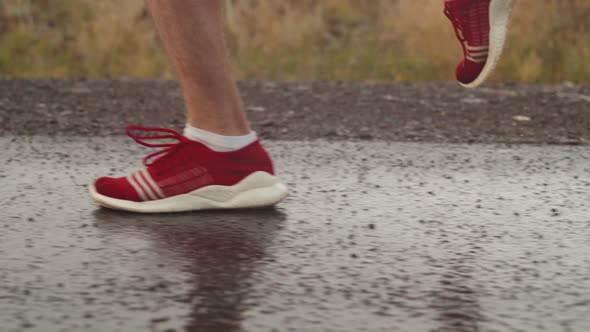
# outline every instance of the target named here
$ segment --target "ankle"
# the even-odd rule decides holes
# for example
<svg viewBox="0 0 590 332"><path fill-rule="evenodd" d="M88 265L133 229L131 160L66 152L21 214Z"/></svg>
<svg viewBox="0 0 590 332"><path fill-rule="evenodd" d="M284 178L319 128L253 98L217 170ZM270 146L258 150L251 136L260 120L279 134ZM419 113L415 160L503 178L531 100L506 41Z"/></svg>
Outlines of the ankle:
<svg viewBox="0 0 590 332"><path fill-rule="evenodd" d="M187 124L186 125L184 131L184 136L190 139L204 144L212 150L219 152L230 152L239 150L253 143L258 139L256 133L250 130L246 134L240 135L225 135L210 131Z"/></svg>
<svg viewBox="0 0 590 332"><path fill-rule="evenodd" d="M230 94L220 99L214 97L219 94L212 93L212 96L205 96L208 98L200 98L194 100L187 96L187 124L216 134L228 136L236 136L245 135L252 132L242 104L239 98L232 98Z"/></svg>

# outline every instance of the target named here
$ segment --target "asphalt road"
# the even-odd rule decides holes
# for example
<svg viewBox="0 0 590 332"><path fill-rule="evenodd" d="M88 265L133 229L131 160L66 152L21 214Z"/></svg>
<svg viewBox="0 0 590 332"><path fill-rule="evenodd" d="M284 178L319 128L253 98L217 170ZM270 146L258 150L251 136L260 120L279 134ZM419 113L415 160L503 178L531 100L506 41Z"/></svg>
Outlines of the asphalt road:
<svg viewBox="0 0 590 332"><path fill-rule="evenodd" d="M121 213L98 208L88 198L86 184L98 175L126 173L137 168L146 151L123 137L6 135L0 138L0 264L0 331L7 331L372 331L590 331L590 149L586 146L482 145L351 141L266 141L283 179L289 186L292 194L274 210L192 213L148 216Z"/></svg>
<svg viewBox="0 0 590 332"><path fill-rule="evenodd" d="M307 140L312 139L345 140L379 140L413 142L467 143L588 144L590 140L590 85L528 85L514 84L492 85L475 90L466 90L455 84L446 83L396 84L372 84L329 82L294 82L290 83L248 81L239 83L253 127L265 139ZM181 129L184 123L184 113L180 91L177 84L171 81L126 79L58 80L44 79L24 80L0 78L0 135L66 135L101 136L120 135L127 124L153 125Z"/></svg>

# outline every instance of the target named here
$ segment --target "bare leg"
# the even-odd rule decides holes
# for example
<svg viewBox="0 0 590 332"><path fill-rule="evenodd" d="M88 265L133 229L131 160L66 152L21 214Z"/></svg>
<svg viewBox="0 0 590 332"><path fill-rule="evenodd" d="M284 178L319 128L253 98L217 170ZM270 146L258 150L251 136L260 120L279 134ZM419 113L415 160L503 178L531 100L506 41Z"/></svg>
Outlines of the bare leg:
<svg viewBox="0 0 590 332"><path fill-rule="evenodd" d="M191 126L222 135L235 136L247 134L251 131L243 108L243 104L233 77L228 48L225 42L223 19L223 0L146 0L154 22L167 53L175 69L183 90L188 114L187 121Z"/></svg>

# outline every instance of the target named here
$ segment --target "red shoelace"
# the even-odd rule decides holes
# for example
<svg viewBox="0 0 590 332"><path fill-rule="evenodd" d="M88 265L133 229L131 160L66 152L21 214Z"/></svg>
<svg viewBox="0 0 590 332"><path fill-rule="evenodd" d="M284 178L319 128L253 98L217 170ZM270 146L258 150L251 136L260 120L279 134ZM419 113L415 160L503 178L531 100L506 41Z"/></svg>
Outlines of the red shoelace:
<svg viewBox="0 0 590 332"><path fill-rule="evenodd" d="M445 6L444 13L447 17L452 23L455 31L455 33L459 41L464 42L465 38L463 30L463 25L462 18L456 15L451 7L451 6L450 2L445 1Z"/></svg>
<svg viewBox="0 0 590 332"><path fill-rule="evenodd" d="M171 155L183 145L192 142L187 138L176 131L171 129L155 127L145 127L134 125L130 125L126 127L126 134L136 142L141 145L152 148L165 148L150 154L143 159L143 164L147 167L152 166L159 161L163 161L166 157ZM171 139L177 142L169 143L164 142L160 143L151 143L148 141L167 140ZM134 134L134 132L153 133L163 133L165 134L153 135L142 135ZM149 161L157 156L161 156L153 161Z"/></svg>

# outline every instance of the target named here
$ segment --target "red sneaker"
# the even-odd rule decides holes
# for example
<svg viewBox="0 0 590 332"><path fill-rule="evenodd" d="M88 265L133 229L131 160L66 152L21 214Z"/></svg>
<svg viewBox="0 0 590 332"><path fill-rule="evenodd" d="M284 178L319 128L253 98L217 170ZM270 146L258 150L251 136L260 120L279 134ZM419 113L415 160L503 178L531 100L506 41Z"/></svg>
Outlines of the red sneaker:
<svg viewBox="0 0 590 332"><path fill-rule="evenodd" d="M271 159L258 140L241 150L230 152L215 152L203 144L193 141L170 129L129 126L126 130L127 134L138 143L148 147L164 149L151 154L144 158L145 168L128 176L119 178L101 177L89 188L92 198L100 205L110 208L135 212L152 213L189 211L211 209L251 208L271 206L282 200L287 195L287 188L275 177ZM136 131L161 133L157 136L137 135L132 133ZM176 140L176 143L147 143L151 140L171 140Z"/></svg>
<svg viewBox="0 0 590 332"><path fill-rule="evenodd" d="M499 60L503 49L514 0L445 0L445 14L452 22L458 39L463 46L464 58L455 70L457 79L464 87L473 88L482 84L492 72Z"/></svg>

